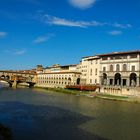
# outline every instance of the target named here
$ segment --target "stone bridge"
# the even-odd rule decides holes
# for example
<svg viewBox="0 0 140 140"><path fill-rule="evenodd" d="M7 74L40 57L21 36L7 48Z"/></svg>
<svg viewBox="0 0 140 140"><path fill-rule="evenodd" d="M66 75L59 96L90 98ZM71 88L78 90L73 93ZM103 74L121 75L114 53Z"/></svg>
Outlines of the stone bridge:
<svg viewBox="0 0 140 140"><path fill-rule="evenodd" d="M16 86L20 83L28 83L29 87L31 87L35 85L36 83L36 79L35 81L36 74L30 73L24 73L13 71L0 71L0 81L4 81L10 84L8 85L11 87L18 87Z"/></svg>

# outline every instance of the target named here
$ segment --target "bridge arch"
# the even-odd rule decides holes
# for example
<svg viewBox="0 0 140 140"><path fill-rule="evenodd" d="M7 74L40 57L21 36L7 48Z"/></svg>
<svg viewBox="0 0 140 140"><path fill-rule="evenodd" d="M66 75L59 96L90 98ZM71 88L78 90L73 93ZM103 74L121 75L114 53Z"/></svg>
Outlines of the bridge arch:
<svg viewBox="0 0 140 140"><path fill-rule="evenodd" d="M15 87L18 85L16 84L23 83L27 83L29 87L31 87L35 85L37 83L34 82L34 78L35 74L33 74L27 73L29 74L19 72L11 71L1 71L0 76L0 81L4 81L8 83L9 85L10 86Z"/></svg>
<svg viewBox="0 0 140 140"><path fill-rule="evenodd" d="M11 76L7 75L4 77L8 80L11 78L9 77Z"/></svg>
<svg viewBox="0 0 140 140"><path fill-rule="evenodd" d="M0 77L1 79L5 79L5 75L1 75Z"/></svg>

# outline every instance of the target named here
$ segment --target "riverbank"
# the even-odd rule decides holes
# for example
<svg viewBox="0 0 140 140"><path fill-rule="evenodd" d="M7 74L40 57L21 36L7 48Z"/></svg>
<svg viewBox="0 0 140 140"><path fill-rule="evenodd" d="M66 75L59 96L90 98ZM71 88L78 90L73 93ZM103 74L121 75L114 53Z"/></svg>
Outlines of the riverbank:
<svg viewBox="0 0 140 140"><path fill-rule="evenodd" d="M48 93L48 91L52 91L62 93L68 94L79 95L85 95L93 93L88 91L82 91L74 90L59 88L50 88L38 87L34 87L38 89L43 89L47 91Z"/></svg>
<svg viewBox="0 0 140 140"><path fill-rule="evenodd" d="M136 103L140 103L140 97L132 96L120 96L114 95L103 93L97 93L96 97L99 98L107 100L121 101Z"/></svg>
<svg viewBox="0 0 140 140"><path fill-rule="evenodd" d="M84 91L72 90L60 88L49 88L35 87L36 88L46 90L47 92L51 91L56 92L67 94L72 94L78 96L85 96L91 98L98 98L106 100L122 101L137 103L140 103L140 97L128 96L121 96L113 95L105 93L92 92L88 91Z"/></svg>

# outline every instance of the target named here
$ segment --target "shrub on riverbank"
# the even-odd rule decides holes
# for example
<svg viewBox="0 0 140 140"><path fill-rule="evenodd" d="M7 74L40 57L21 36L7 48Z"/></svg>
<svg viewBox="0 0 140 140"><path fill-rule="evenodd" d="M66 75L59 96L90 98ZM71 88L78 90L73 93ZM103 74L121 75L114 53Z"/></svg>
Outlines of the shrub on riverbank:
<svg viewBox="0 0 140 140"><path fill-rule="evenodd" d="M76 90L72 89L74 90L62 88L46 88L36 87L42 89L46 89L48 91L60 92L61 93L69 94L80 95L89 94L92 92L86 91L80 91Z"/></svg>
<svg viewBox="0 0 140 140"><path fill-rule="evenodd" d="M89 94L89 92L85 91L80 91L67 89L59 88L49 88L46 90L51 90L52 91L64 93L69 94L75 94L73 95L82 94Z"/></svg>

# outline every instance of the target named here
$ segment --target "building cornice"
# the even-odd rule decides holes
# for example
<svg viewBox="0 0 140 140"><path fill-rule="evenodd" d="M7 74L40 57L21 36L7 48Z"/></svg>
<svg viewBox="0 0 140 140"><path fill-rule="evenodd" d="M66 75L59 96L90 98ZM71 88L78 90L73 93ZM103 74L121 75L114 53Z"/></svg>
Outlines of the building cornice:
<svg viewBox="0 0 140 140"><path fill-rule="evenodd" d="M79 72L49 72L47 73L39 73L36 75L40 75L51 74L82 74Z"/></svg>

